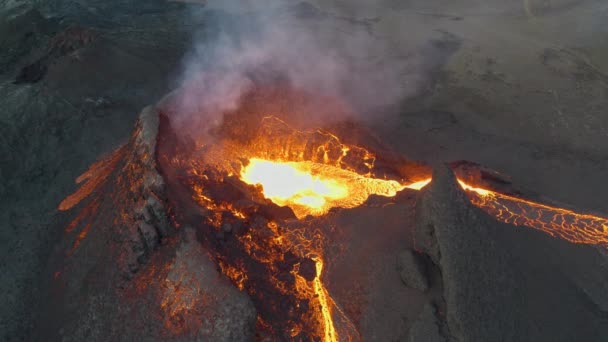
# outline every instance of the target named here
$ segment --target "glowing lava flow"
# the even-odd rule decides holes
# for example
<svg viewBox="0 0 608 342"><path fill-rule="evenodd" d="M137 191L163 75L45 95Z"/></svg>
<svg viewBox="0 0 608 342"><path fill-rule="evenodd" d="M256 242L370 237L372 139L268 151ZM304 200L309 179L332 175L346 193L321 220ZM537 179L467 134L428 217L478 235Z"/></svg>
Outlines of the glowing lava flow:
<svg viewBox="0 0 608 342"><path fill-rule="evenodd" d="M430 178L405 185L393 180L376 179L330 165L306 161L298 162L286 162L252 158L241 171L241 178L245 183L261 185L264 196L280 206L290 206L298 218L308 215L321 215L327 213L332 207L353 208L362 204L372 194L389 197L406 188L420 190L431 182ZM458 181L473 204L500 221L518 226L527 226L574 243L590 244L608 247L608 219L586 214L580 214L566 209L553 207L467 184L459 179ZM322 258L314 258L316 269L316 276L311 285L298 276L298 287L302 293L312 290L313 294L309 298L316 298L320 311L318 319L322 327L320 332L324 341L337 341L339 337L332 315L332 301L321 280L323 265Z"/></svg>
<svg viewBox="0 0 608 342"><path fill-rule="evenodd" d="M574 243L591 244L608 247L608 219L587 214L582 214L569 210L550 206L503 194L482 188L471 186L459 180L460 184L466 191L472 203L485 211L500 221L519 226L526 226L540 230L552 236L558 237Z"/></svg>
<svg viewBox="0 0 608 342"><path fill-rule="evenodd" d="M351 208L361 205L371 194L390 197L405 188L420 190L430 182L431 178L405 185L393 180L384 180L365 177L354 172L323 164L310 162L281 162L252 158L241 173L241 179L248 184L262 184L264 196L281 206L289 206L299 219L307 215L320 216L333 207ZM458 180L473 204L482 209L500 221L518 226L527 226L574 243L592 244L608 246L608 219L587 214L582 214L566 209L550 206L503 194L490 190L469 185L462 181Z"/></svg>
<svg viewBox="0 0 608 342"><path fill-rule="evenodd" d="M297 221L287 222L266 219L256 205L250 205L248 201L237 200L233 197L228 200L222 199L216 193L227 193L229 188L222 178L216 178L216 173L192 172L189 186L194 191L192 195L196 202L211 212L206 217L206 228L201 231L212 233L206 238L214 256L218 261L221 271L241 290L249 293L258 312L257 330L271 340L316 340L326 342L334 342L340 340L359 340L357 331L331 297L323 281L325 237L317 228ZM223 232L223 237L218 237L218 232Z"/></svg>
<svg viewBox="0 0 608 342"><path fill-rule="evenodd" d="M426 185L430 180L404 185L396 181L371 178L330 165L305 161L301 162L283 162L252 158L247 166L242 169L241 178L245 183L262 185L264 196L280 206L289 206L299 219L307 215L319 216L325 214L333 207L352 208L361 205L371 195L378 195L388 197L392 197L405 188L419 189Z"/></svg>
<svg viewBox="0 0 608 342"><path fill-rule="evenodd" d="M293 163L282 163L269 161L258 159L251 159L249 165L242 171L242 178L250 184L262 184L264 189L264 195L280 205L285 205L292 202L299 205L303 205L317 210L323 208L328 201L344 199L348 194L348 189L346 185L338 180L315 176L310 173L310 169L304 171L304 165Z"/></svg>
<svg viewBox="0 0 608 342"><path fill-rule="evenodd" d="M323 267L323 263L320 259L315 260L315 265L317 276L314 280L313 284L315 293L318 297L321 307L321 313L323 321L324 333L324 341L331 342L338 341L338 336L334 325L331 311L329 306L329 302L328 298L329 296L320 279L322 272Z"/></svg>

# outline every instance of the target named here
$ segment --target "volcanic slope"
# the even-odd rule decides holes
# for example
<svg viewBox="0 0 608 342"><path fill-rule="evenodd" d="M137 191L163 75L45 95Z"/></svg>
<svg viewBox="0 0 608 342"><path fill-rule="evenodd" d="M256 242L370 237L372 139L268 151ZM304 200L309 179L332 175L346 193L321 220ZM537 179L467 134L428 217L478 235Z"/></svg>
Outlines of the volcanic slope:
<svg viewBox="0 0 608 342"><path fill-rule="evenodd" d="M519 227L498 222L471 204L449 168L441 166L434 171L432 183L423 190L417 204L416 217L416 246L428 254L442 272L447 321L451 337L463 341L484 341L495 340L498 335L504 340L536 340L569 341L580 339L587 341L603 341L608 334L608 265L605 255L595 246L574 244L532 229Z"/></svg>

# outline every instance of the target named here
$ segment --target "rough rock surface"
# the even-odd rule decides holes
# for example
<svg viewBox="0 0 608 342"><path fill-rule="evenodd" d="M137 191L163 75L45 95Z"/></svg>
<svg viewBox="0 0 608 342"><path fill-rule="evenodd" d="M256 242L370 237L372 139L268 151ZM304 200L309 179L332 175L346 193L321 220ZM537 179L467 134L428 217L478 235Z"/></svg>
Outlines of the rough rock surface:
<svg viewBox="0 0 608 342"><path fill-rule="evenodd" d="M517 227L497 222L477 208L472 206L464 193L455 181L454 174L444 165L435 168L432 183L424 190L417 204L416 233L417 247L425 251L440 268L442 274L449 332L452 337L462 341L488 341L500 336L504 340L537 340L570 341L579 339L589 341L603 341L608 334L608 262L604 255L591 246L573 244L524 227Z"/></svg>
<svg viewBox="0 0 608 342"><path fill-rule="evenodd" d="M213 341L249 340L253 337L256 313L250 300L217 271L214 263L196 240L190 229L175 230L169 221L165 195L165 183L156 166L156 146L159 121L158 111L152 105L142 111L129 142L95 164L78 179L82 184L79 190L65 199L58 207L62 210L72 210L73 219L64 230L66 235L53 254L47 272L53 278L48 287L49 299L41 307L40 330L35 332L34 338L65 341L154 340L180 341L184 340Z"/></svg>
<svg viewBox="0 0 608 342"><path fill-rule="evenodd" d="M189 227L185 232L183 241L176 251L176 255L166 279L170 285L165 289L165 299L169 298L168 305L170 311L178 311L185 306L189 309L181 311L179 320L183 320L186 329L190 328L188 337L196 341L252 341L255 333L256 311L252 302L246 294L237 290L225 277L218 272L215 264L203 250L196 238L193 230Z"/></svg>
<svg viewBox="0 0 608 342"><path fill-rule="evenodd" d="M108 153L128 140L138 113L143 107L157 100L168 90L171 70L175 69L186 49L190 30L181 16L186 12L183 5L161 1L142 2L136 1L10 1L0 1L0 131L0 230L0 273L7 275L0 280L0 340L16 341L31 340L29 336L36 328L39 310L33 310L44 298L41 291L51 277L43 271L55 243L63 237L63 229L72 217L57 212L58 203L75 188L74 179L101 155ZM86 32L94 33L95 39L89 40Z"/></svg>
<svg viewBox="0 0 608 342"><path fill-rule="evenodd" d="M441 334L436 310L431 304L426 304L419 316L410 328L408 335L408 342L444 342L448 340Z"/></svg>
<svg viewBox="0 0 608 342"><path fill-rule="evenodd" d="M422 291L427 291L429 284L425 263L424 256L410 250L404 250L398 255L397 265L402 282L407 286Z"/></svg>

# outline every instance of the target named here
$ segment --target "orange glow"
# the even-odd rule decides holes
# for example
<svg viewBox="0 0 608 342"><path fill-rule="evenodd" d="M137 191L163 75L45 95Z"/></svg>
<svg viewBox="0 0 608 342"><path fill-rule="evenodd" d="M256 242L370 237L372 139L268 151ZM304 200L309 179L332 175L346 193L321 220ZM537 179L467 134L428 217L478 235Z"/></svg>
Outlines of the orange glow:
<svg viewBox="0 0 608 342"><path fill-rule="evenodd" d="M472 204L480 208L500 221L518 226L524 226L536 229L555 237L574 243L597 245L608 248L608 218L587 214L578 213L571 210L547 205L504 194L480 187L468 184L458 178L458 184L464 189ZM420 190L430 182L431 178L409 185L408 188Z"/></svg>
<svg viewBox="0 0 608 342"><path fill-rule="evenodd" d="M339 340L333 321L328 299L329 295L323 285L320 279L322 272L323 267L323 263L321 259L315 260L315 264L317 276L314 280L314 293L318 296L321 307L321 312L324 328L324 342L335 342Z"/></svg>
<svg viewBox="0 0 608 342"><path fill-rule="evenodd" d="M317 319L321 326L320 332L323 342L336 342L340 340L334 324L333 317L334 311L331 309L336 305L321 281L321 277L323 268L323 263L322 259L318 257L314 257L313 259L315 263L316 277L312 280L312 284L297 273L297 271L292 272L296 279L296 289L298 293L304 294L307 298L315 299L319 307Z"/></svg>
<svg viewBox="0 0 608 342"><path fill-rule="evenodd" d="M70 209L79 203L85 198L89 196L99 185L103 183L113 170L116 165L124 155L125 150L125 146L122 146L114 151L106 157L101 159L93 164L81 175L77 178L76 183L79 184L86 181L79 189L72 194L66 197L60 204L58 208L61 211L65 211Z"/></svg>
<svg viewBox="0 0 608 342"><path fill-rule="evenodd" d="M550 206L503 194L489 190L469 185L459 180L461 185L474 205L479 207L500 221L518 226L525 226L540 230L550 235L575 243L590 244L608 247L608 218L585 214L577 213L571 210Z"/></svg>
<svg viewBox="0 0 608 342"><path fill-rule="evenodd" d="M221 272L226 276L241 290L247 292L254 298L260 293L273 293L293 305L292 310L302 310L302 303L308 307L297 319L288 320L279 328L272 321L261 324L263 317L258 319L258 328L268 330L274 336L281 336L285 331L293 338L305 336L316 337L325 342L334 342L340 340L360 340L356 329L334 301L323 282L324 261L323 257L324 243L324 236L318 231L306 226L296 225L285 226L285 224L273 221L261 221L255 213L236 211L231 203L217 203L211 197L204 195L206 179L202 176L203 186L191 186L195 193L194 198L201 205L212 211L216 215L208 215L208 223L219 230L224 223L222 218L229 217L233 220L248 222L254 221L258 222L255 228L235 237L235 246L248 257L243 259L217 255ZM267 279L268 287L259 289L256 286L261 276ZM276 266L285 263L292 259L295 264L282 270ZM249 266L252 262L257 264L255 273L251 273ZM305 174L302 178L306 181L314 180L314 176ZM272 306L273 297L264 297L264 301ZM312 264L302 265L303 260L307 260ZM285 272L291 273L292 278L285 276ZM252 214L259 219L252 219ZM262 275L261 270L268 272Z"/></svg>
<svg viewBox="0 0 608 342"><path fill-rule="evenodd" d="M247 276L242 270L235 267L222 262L219 263L222 273L232 280L236 287L240 290L244 290L245 284L247 280Z"/></svg>
<svg viewBox="0 0 608 342"><path fill-rule="evenodd" d="M347 184L339 180L324 177L319 175L313 176L310 172L310 168L305 168L306 164L293 162L283 163L264 160L254 158L250 160L250 164L242 171L241 175L243 180L250 184L262 184L264 189L264 195L279 204L284 205L291 203L308 207L314 212L322 209L328 201L339 200L345 198L349 193Z"/></svg>
<svg viewBox="0 0 608 342"><path fill-rule="evenodd" d="M287 162L273 161L255 158L251 158L248 165L241 170L241 178L245 183L262 185L264 196L280 206L289 206L299 219L308 215L319 216L324 214L334 207L351 208L361 205L371 195L392 197L405 188L419 189L428 183L431 179L405 185L393 180L385 180L366 177L353 172L329 165L305 161L299 162Z"/></svg>
<svg viewBox="0 0 608 342"><path fill-rule="evenodd" d="M458 182L464 190L470 191L482 196L487 196L493 194L494 192L489 190L469 185L460 180L458 180Z"/></svg>
<svg viewBox="0 0 608 342"><path fill-rule="evenodd" d="M524 226L536 229L555 237L574 243L597 245L608 248L608 218L587 214L578 213L571 210L547 205L504 194L480 187L468 184L458 178L458 184L464 189L472 204L480 208L500 221L518 226ZM409 185L409 188L420 190L430 182L430 179ZM415 184L421 187L414 188Z"/></svg>
<svg viewBox="0 0 608 342"><path fill-rule="evenodd" d="M421 181L415 182L407 185L404 187L414 190L420 190L430 183L432 179L430 178L428 178Z"/></svg>

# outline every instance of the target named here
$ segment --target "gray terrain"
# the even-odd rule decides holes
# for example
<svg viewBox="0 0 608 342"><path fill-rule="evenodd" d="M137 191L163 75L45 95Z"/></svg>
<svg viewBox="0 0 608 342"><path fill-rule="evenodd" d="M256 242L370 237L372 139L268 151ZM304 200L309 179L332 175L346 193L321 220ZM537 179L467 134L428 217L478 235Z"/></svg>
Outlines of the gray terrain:
<svg viewBox="0 0 608 342"><path fill-rule="evenodd" d="M442 161L471 160L509 176L514 183L542 197L578 211L608 216L608 111L608 4L601 0L445 1L275 1L253 4L243 1L102 1L94 0L50 1L0 0L0 257L0 339L10 341L31 340L170 340L142 303L122 303L104 291L114 278L92 285L85 282L87 272L100 270L90 260L105 260L103 248L91 242L81 258L70 295L57 300L48 289L58 246L64 244L64 230L75 214L57 211L58 204L78 187L73 181L96 160L124 143L136 150L131 133L143 108L152 105L181 84L193 58L217 56L209 52L223 36L237 35L253 15L269 23L298 19L294 25L313 26L322 47L344 44L346 64L357 66L346 74L359 119L393 150L409 158L435 164ZM605 341L608 335L608 263L605 254L590 246L574 245L535 231L499 223L468 203L447 169L438 166L431 186L418 195L407 193L387 209L370 206L336 214L330 218L352 236L344 254L335 256L328 288L345 308L352 293L364 294L368 305L356 320L363 340L460 341L573 341ZM218 318L239 314L214 331L226 332L221 337L205 332L184 339L230 340L252 338L252 304L222 279L216 291L233 299L216 306ZM175 243L175 267L190 268L193 260L211 269L207 255L192 244L192 233L183 233ZM67 316L49 321L51 303L64 305L74 298L85 305L58 309ZM221 277L211 272L192 276L200 283ZM171 259L171 253L162 250L150 258ZM391 87L373 88L387 79ZM104 204L110 218L116 208ZM99 231L91 240L108 238ZM376 221L381 215L384 227Z"/></svg>

